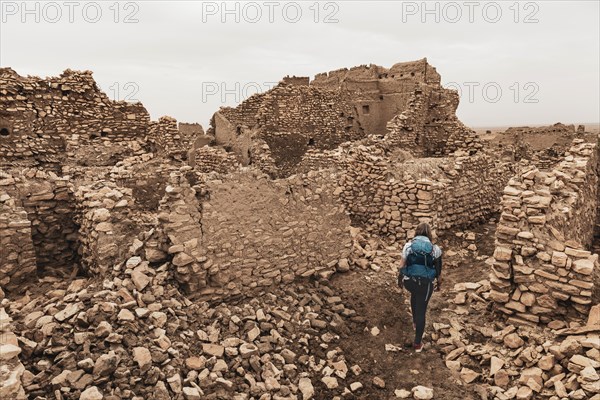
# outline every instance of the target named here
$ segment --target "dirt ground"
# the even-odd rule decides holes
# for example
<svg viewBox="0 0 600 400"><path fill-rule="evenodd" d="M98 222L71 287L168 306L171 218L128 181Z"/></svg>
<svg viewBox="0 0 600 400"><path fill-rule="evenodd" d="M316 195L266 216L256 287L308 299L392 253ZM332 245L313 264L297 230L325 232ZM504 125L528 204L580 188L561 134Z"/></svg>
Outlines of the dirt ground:
<svg viewBox="0 0 600 400"><path fill-rule="evenodd" d="M411 348L391 353L384 348L388 343L402 348L404 343L412 342L414 333L407 300L407 292L397 287L395 279L395 267L385 266L380 272L366 271L356 271L346 274L338 274L333 278L332 286L340 290L343 301L355 310L364 321L353 324L351 334L339 341L349 365L359 364L363 371L359 379L365 386L364 391L347 398L375 400L395 398L394 391L398 389L410 390L413 386L421 385L433 388L436 399L452 400L456 399L475 400L480 398L474 385L464 385L444 364L443 355L429 337L434 322L447 322L446 314L457 308L452 301L455 295L452 289L457 282L476 282L488 278L489 268L484 261L493 254L495 225L491 223L479 226L472 231L476 236L477 254L465 249L465 240L450 233L442 237L438 242L446 253L444 265L442 290L434 293L428 309L426 333L424 338L425 348L422 353L415 353ZM372 384L373 377L381 377L386 383L385 389L381 389ZM381 331L376 337L371 334L372 327L376 327ZM327 400L328 396L322 395L318 400Z"/></svg>

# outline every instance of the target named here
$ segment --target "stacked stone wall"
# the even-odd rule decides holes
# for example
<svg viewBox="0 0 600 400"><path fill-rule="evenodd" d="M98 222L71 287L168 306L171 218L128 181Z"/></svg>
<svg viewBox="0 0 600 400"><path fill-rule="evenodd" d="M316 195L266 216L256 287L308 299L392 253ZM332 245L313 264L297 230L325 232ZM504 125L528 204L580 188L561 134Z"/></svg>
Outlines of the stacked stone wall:
<svg viewBox="0 0 600 400"><path fill-rule="evenodd" d="M0 191L0 287L9 290L21 284L35 275L37 269L34 249L32 240L31 223L27 217L27 212L21 207L7 193Z"/></svg>
<svg viewBox="0 0 600 400"><path fill-rule="evenodd" d="M483 222L499 211L499 203L504 187L514 172L515 166L509 163L497 161L493 156L483 153L472 156L456 156L448 158L441 166L446 176L439 181L440 185L435 185L436 190L434 194L437 208L437 220L434 225L442 230L446 230L457 227L467 227Z"/></svg>
<svg viewBox="0 0 600 400"><path fill-rule="evenodd" d="M190 185L185 173L192 169L184 166L181 170L171 172L169 178L164 197L160 202L158 219L159 223L157 233L151 242L150 247L155 251L164 251L171 260L174 277L188 293L198 294L208 286L206 258L201 249L201 245L204 238L202 223L201 205L196 196L197 192Z"/></svg>
<svg viewBox="0 0 600 400"><path fill-rule="evenodd" d="M496 161L490 156L482 153L475 156L458 156L446 158L434 158L398 161L375 146L357 146L351 153L340 181L341 192L340 196L354 224L365 227L369 231L380 235L392 241L404 240L413 236L415 227L421 222L431 223L438 232L455 227L466 226L485 220L497 212L498 204L504 184L512 174L510 165Z"/></svg>
<svg viewBox="0 0 600 400"><path fill-rule="evenodd" d="M262 175L254 176L258 172L246 171L222 181L206 181L208 199L203 202L202 228L203 232L202 249L207 259L204 265L208 270L207 287L201 294L209 296L242 294L247 289L291 282L298 277L307 277L317 274L329 274L333 272L339 260L348 257L351 249L350 222L339 202L335 190L336 177L325 171L273 181Z"/></svg>
<svg viewBox="0 0 600 400"><path fill-rule="evenodd" d="M307 151L320 151L333 149L343 142L365 138L366 134L360 125L356 109L345 92L323 89L310 86L281 83L270 91L252 96L236 108L223 108L214 116L213 120L216 142L221 145L235 152L244 165L252 164L256 166L261 147L258 142L268 145L268 156L272 161L276 170L267 169L262 171L271 174L275 172L278 177L284 177L296 172L295 168Z"/></svg>
<svg viewBox="0 0 600 400"><path fill-rule="evenodd" d="M185 129L181 130L175 118L167 116L163 116L158 121L154 121L149 124L149 140L154 146L158 154L177 157L181 159L186 159L188 150L192 147L198 136L196 130L192 129Z"/></svg>
<svg viewBox="0 0 600 400"><path fill-rule="evenodd" d="M167 254L173 269L175 279L190 293L202 299L217 299L241 294L250 289L292 282L296 278L322 274L327 276L334 272L340 260L348 257L351 250L350 222L337 197L335 183L338 178L325 171L273 181L257 170L243 170L217 179L202 175L194 186L190 186L189 166L171 173L165 195L160 203L158 226L150 246Z"/></svg>
<svg viewBox="0 0 600 400"><path fill-rule="evenodd" d="M79 238L80 246L79 251L81 268L90 275L101 276L109 275L113 267L126 257L126 252L133 239L132 231L126 228L131 223L129 213L133 205L132 190L116 186L113 182L101 181L89 186L82 185L78 187L75 196L77 208L77 220L79 227Z"/></svg>
<svg viewBox="0 0 600 400"><path fill-rule="evenodd" d="M302 160L307 151L320 151L333 149L344 142L357 140L367 136L358 122L358 114L348 97L341 92L331 91L312 87L281 84L266 93L257 114L258 123L253 137L263 140L269 146L270 156L274 160L278 177L284 177L297 172L295 168Z"/></svg>
<svg viewBox="0 0 600 400"><path fill-rule="evenodd" d="M93 163L95 151L100 143L104 144L103 138L110 138L114 143L126 142L125 148L137 139L143 139L147 132L150 115L140 103L112 102L97 86L90 71L79 72L67 70L59 76L43 79L36 77L22 77L9 68L0 69L0 127L3 133L0 137L0 158L2 165L16 165L23 166L42 165L56 168L67 158L71 158L75 161ZM77 151L82 147L87 148L92 154Z"/></svg>
<svg viewBox="0 0 600 400"><path fill-rule="evenodd" d="M31 222L31 229L38 270L42 271L47 268L55 268L62 269L69 268L77 263L79 242L78 227L76 221L76 206L73 197L72 187L67 177L59 177L52 173L34 169L25 169L12 176L8 175L0 181L0 185L26 212L28 218Z"/></svg>
<svg viewBox="0 0 600 400"><path fill-rule="evenodd" d="M439 87L417 87L406 110L392 119L387 125L388 133L386 139L390 144L411 152L415 157L442 157L450 155L459 150L467 151L473 154L484 147L475 132L464 125L455 115L459 100L457 92Z"/></svg>
<svg viewBox="0 0 600 400"><path fill-rule="evenodd" d="M563 318L572 314L584 317L588 313L594 294L598 289L600 274L598 264L598 255L589 251L592 242L598 204L598 145L576 139L564 160L551 171L545 172L531 166L512 178L504 190L501 218L497 229L493 271L490 277L493 289L490 296L498 305L499 310L509 315L514 322L548 322L555 318Z"/></svg>
<svg viewBox="0 0 600 400"><path fill-rule="evenodd" d="M239 167L239 163L233 154L226 151L222 147L217 147L203 146L205 147L198 148L195 153L195 161L194 168L199 172L205 173L214 172L222 173L224 174L233 171Z"/></svg>

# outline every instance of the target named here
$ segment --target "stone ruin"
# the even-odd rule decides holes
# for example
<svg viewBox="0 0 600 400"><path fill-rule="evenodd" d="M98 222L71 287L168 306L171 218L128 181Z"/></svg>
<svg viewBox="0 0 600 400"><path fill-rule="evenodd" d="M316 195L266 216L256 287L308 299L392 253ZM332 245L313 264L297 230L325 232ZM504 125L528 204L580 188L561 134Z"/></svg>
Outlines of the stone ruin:
<svg viewBox="0 0 600 400"><path fill-rule="evenodd" d="M572 144L573 140L582 138L587 141L595 141L595 135L585 130L585 126L579 125L576 130L575 125L566 125L561 123L557 123L549 126L525 127L512 127L503 132L499 133L493 145L506 157L511 158L515 161L526 160L532 161L535 165L542 169L550 169L560 162L566 155Z"/></svg>
<svg viewBox="0 0 600 400"><path fill-rule="evenodd" d="M437 237L449 237L497 219L493 251L485 257L491 273L482 283L458 283L456 304L493 310L493 324L504 320L502 329L465 324L434 324L432 334L447 366L466 385L478 380L487 385L477 392L483 399L600 398L598 317L600 270L593 246L600 235L598 138L571 126L507 130L503 135L515 144L508 153L499 152L497 144L484 141L456 117L458 93L442 87L440 74L425 59L386 67L370 65L318 74L315 78L285 77L274 89L254 95L236 107L217 110L206 133L200 124L180 123L167 115L153 122L142 104L111 101L97 86L90 71L67 71L55 78L22 77L9 68L0 69L0 348L0 393L3 399L323 399L362 398L361 392L386 389L381 377L361 382L360 365L348 368L342 349L331 346L358 321L357 312L341 300L330 280L335 273L392 270L399 248L421 222L431 223ZM560 151L548 152L524 144L525 135L561 135ZM495 348L466 344L465 329L491 339ZM418 386L412 393L396 389L395 397L433 398L431 389ZM40 296L34 287L50 283L57 285ZM326 356L314 356L313 348L327 349ZM526 334L533 345L522 351Z"/></svg>
<svg viewBox="0 0 600 400"><path fill-rule="evenodd" d="M598 256L589 251L594 238L598 201L598 146L576 139L566 158L550 171L542 171L534 166L524 168L510 180L504 191L500 221L496 233L497 245L494 256L491 299L503 305L498 309L511 316L508 320L522 323L549 323L558 316L574 313L586 316L594 298L599 299L597 282L599 277Z"/></svg>

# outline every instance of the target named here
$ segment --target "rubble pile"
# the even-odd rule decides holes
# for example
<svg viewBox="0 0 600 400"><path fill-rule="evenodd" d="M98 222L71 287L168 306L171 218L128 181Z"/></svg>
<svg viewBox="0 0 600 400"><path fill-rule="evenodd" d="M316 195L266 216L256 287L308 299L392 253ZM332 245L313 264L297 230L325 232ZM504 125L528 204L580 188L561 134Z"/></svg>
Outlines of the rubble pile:
<svg viewBox="0 0 600 400"><path fill-rule="evenodd" d="M21 380L25 370L25 368L18 357L21 352L17 337L13 332L12 320L8 315L3 307L0 307L0 398L5 399L23 400L27 399Z"/></svg>
<svg viewBox="0 0 600 400"><path fill-rule="evenodd" d="M600 399L600 331L600 306L593 307L586 324L573 323L569 328L564 321L554 321L548 329L538 326L507 324L486 314L490 285L489 280L475 283L469 282L454 285L454 308L444 322L434 323L432 337L444 355L446 366L466 383L480 386L487 393L497 400L520 399ZM476 313L472 318L466 317L470 313Z"/></svg>
<svg viewBox="0 0 600 400"><path fill-rule="evenodd" d="M359 367L348 365L337 345L356 313L346 307L327 282L301 284L285 289L275 289L269 293L257 293L252 300L211 306L207 303L191 302L169 283L171 272L166 263L155 269L144 258L135 256L114 268L114 277L91 281L81 279L66 283L56 283L43 297L31 298L28 294L15 301L1 303L16 323L18 344L27 370L23 376L23 385L30 398L91 399L167 399L176 398L191 399L232 398L311 399L317 393L328 393L327 399L371 383L360 383Z"/></svg>

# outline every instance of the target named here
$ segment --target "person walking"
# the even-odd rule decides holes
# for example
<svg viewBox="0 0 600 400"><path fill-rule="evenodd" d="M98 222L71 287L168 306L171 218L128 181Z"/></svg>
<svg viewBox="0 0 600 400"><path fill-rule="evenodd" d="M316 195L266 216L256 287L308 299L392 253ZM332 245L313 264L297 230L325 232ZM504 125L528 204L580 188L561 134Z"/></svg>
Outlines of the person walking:
<svg viewBox="0 0 600 400"><path fill-rule="evenodd" d="M410 303L415 333L413 348L418 354L423 348L423 336L425 328L427 307L434 290L440 291L441 287L442 253L440 247L432 243L432 234L431 227L426 223L422 223L417 226L414 238L408 241L403 248L401 261L399 266L398 285L403 287L410 292Z"/></svg>

